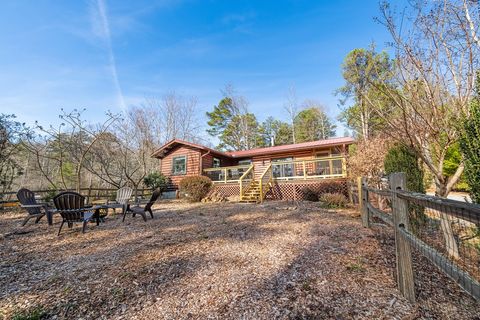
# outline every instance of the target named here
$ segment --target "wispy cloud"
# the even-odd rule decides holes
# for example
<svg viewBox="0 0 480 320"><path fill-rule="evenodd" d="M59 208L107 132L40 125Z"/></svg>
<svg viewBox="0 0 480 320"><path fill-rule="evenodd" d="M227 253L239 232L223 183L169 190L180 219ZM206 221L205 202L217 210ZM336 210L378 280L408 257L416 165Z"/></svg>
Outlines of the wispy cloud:
<svg viewBox="0 0 480 320"><path fill-rule="evenodd" d="M121 88L118 74L117 70L115 57L112 45L112 41L109 22L105 0L94 0L92 7L91 14L92 26L94 34L101 40L106 47L108 55L109 63L109 68L111 73L113 84L115 88L117 96L117 100L122 110L126 109L125 99Z"/></svg>
<svg viewBox="0 0 480 320"><path fill-rule="evenodd" d="M233 27L233 31L241 33L246 33L248 34L252 33L253 27L253 23L257 15L255 11L251 11L243 13L237 14L239 13L229 14L225 15L221 20L223 24Z"/></svg>

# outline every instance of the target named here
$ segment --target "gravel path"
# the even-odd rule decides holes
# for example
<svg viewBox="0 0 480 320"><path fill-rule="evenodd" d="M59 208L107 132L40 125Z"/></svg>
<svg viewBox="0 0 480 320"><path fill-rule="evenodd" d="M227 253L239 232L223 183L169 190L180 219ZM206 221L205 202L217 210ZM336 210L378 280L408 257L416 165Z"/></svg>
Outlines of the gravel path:
<svg viewBox="0 0 480 320"><path fill-rule="evenodd" d="M422 277L417 284L422 289L417 305L411 305L397 292L394 277L394 256L392 236L387 227L362 228L355 210L336 211L321 209L314 203L268 202L264 205L222 204L187 204L176 201L157 203L154 219L144 223L140 217L128 217L124 224L119 217L110 217L99 227L91 226L85 235L81 234L79 225L57 238L58 216L54 227L48 227L45 222L18 228L24 214L14 213L0 214L0 313L0 318L9 319L15 315L38 314L47 319L354 319L400 319L433 318L477 319L479 306L421 258L415 259L416 267ZM11 234L16 228L19 232Z"/></svg>

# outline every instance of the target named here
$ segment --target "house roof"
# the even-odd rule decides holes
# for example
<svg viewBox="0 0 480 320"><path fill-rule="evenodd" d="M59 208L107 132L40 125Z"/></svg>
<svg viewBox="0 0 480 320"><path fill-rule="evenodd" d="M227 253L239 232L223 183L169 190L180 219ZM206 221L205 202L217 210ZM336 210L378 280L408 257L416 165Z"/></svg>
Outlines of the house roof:
<svg viewBox="0 0 480 320"><path fill-rule="evenodd" d="M157 158L161 159L165 157L172 149L180 145L184 145L197 149L202 150L218 155L225 157L230 157L226 153L206 147L206 146L186 141L178 139L172 139L154 152L151 156Z"/></svg>
<svg viewBox="0 0 480 320"><path fill-rule="evenodd" d="M354 139L350 137L341 137L339 138L333 138L322 140L301 143L277 146L239 151L223 152L209 148L205 146L178 139L174 139L168 142L153 153L151 157L159 158L163 158L174 148L179 145L184 145L228 158L244 158L259 155L273 154L291 151L296 151L324 147L340 145L349 145L354 143Z"/></svg>
<svg viewBox="0 0 480 320"><path fill-rule="evenodd" d="M240 151L226 152L226 154L234 158L239 158L270 154L281 153L291 151L296 151L315 148L332 146L339 145L349 145L354 143L354 139L350 137L341 137L337 138L333 138L322 140L285 145L276 146L263 148L259 148L247 150Z"/></svg>

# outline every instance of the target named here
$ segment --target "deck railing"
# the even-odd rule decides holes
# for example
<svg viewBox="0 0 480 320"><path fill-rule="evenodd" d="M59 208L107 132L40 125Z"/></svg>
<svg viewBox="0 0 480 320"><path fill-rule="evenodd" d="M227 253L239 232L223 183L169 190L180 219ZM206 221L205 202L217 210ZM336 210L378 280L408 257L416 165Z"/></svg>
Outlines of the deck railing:
<svg viewBox="0 0 480 320"><path fill-rule="evenodd" d="M270 164L265 170L260 177L259 181L260 191L260 202L263 202L265 195L269 190L273 181L273 177L272 164Z"/></svg>
<svg viewBox="0 0 480 320"><path fill-rule="evenodd" d="M240 197L242 197L243 196L245 191L246 191L250 188L251 184L255 179L254 174L254 165L251 165L244 174L240 177L239 181L240 187Z"/></svg>
<svg viewBox="0 0 480 320"><path fill-rule="evenodd" d="M287 161L272 161L271 166L272 179L281 181L290 180L329 179L327 178L342 178L347 176L346 167L346 158L342 156L329 157L314 159L297 160ZM239 182L241 177L253 166L251 165L234 166L213 168L204 169L204 174L210 178L215 183L230 183ZM252 177L249 179L254 179L252 169ZM248 181L247 176L243 180Z"/></svg>
<svg viewBox="0 0 480 320"><path fill-rule="evenodd" d="M238 182L243 175L252 165L239 165L237 166L221 167L204 169L204 174L211 179L213 183L223 183Z"/></svg>
<svg viewBox="0 0 480 320"><path fill-rule="evenodd" d="M300 160L272 162L272 171L274 179L279 180L293 180L304 179L302 180L314 179L335 178L346 177L346 159L342 156L333 156L335 157L330 157L307 160Z"/></svg>

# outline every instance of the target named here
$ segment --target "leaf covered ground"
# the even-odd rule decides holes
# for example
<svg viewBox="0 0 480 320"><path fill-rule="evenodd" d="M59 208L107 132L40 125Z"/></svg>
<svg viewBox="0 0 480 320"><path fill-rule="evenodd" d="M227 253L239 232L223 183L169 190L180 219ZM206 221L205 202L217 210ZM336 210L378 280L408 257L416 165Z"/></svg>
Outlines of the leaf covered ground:
<svg viewBox="0 0 480 320"><path fill-rule="evenodd" d="M425 260L415 255L415 266L418 303L410 305L396 290L393 234L388 227L376 226L369 230L363 228L355 210L326 210L313 203L267 202L261 205L227 203L213 204L188 204L177 201L161 201L155 205L155 218L146 223L139 217L128 216L123 224L120 216L111 215L98 227L92 224L84 235L78 225L56 237L60 217L55 217L55 226L49 227L44 220L35 226L32 219L26 227L19 227L24 212L0 213L0 319L28 316L50 319L349 319L479 319L480 306Z"/></svg>

